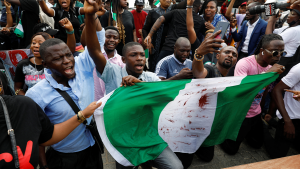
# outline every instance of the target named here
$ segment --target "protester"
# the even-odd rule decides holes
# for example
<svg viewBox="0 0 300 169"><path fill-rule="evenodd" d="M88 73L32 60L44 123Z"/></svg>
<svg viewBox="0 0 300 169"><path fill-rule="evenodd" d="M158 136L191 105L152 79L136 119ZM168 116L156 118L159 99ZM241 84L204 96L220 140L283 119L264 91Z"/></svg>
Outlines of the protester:
<svg viewBox="0 0 300 169"><path fill-rule="evenodd" d="M160 6L148 12L145 23L143 29L143 37L146 38L150 33L150 31L154 24L159 18L159 17L168 12L174 9L185 9L186 7L186 0L184 0L178 4L171 4L171 0L161 0L160 2ZM152 36L151 42L152 42L151 46L146 47L150 50L150 55L148 60L149 70L149 71L154 72L157 64L159 61L159 55L165 41L165 39L168 33L169 28L169 24L161 24L161 25L157 30Z"/></svg>
<svg viewBox="0 0 300 169"><path fill-rule="evenodd" d="M167 80L165 79L171 80L188 79L192 79L193 77L192 70L191 72L192 66L192 60L188 59L191 49L191 45L189 41L189 40L184 37L179 37L181 38L178 38L174 46L174 54L170 55L159 61L156 67L156 75L162 80Z"/></svg>
<svg viewBox="0 0 300 169"><path fill-rule="evenodd" d="M117 28L112 26L109 26L105 28L105 40L103 54L107 61L111 62L109 63L115 64L123 68L125 65L122 60L122 56L121 56L117 53L116 48L118 46L119 40L119 33ZM95 101L97 101L101 99L105 94L109 94L105 92L105 84L102 79L97 76L97 72L96 67L93 72L94 83L95 95Z"/></svg>
<svg viewBox="0 0 300 169"><path fill-rule="evenodd" d="M225 0L225 1L222 5L220 11L220 12L224 17L227 10L227 6L230 0Z"/></svg>
<svg viewBox="0 0 300 169"><path fill-rule="evenodd" d="M4 74L0 71L1 95L7 107L10 122L15 135L16 145L18 157L18 161L20 165L20 168L37 168L39 156L38 155L39 152L38 145L49 146L58 142L66 137L75 129L82 124L78 119L77 115L73 115L68 121L53 125L42 109L30 98L22 96L10 96L6 79ZM16 168L14 163L16 159L14 158L12 150L13 145L7 132L8 131L2 104L0 104L0 140L1 144L0 149L0 168ZM95 109L99 107L102 103L93 102L82 111L82 115L86 118L90 117L94 113Z"/></svg>
<svg viewBox="0 0 300 169"><path fill-rule="evenodd" d="M33 27L33 31L35 35L36 33L41 32L45 32L49 34L49 36L50 34L53 39L54 37L58 32L58 30L56 29L52 29L50 25L46 23L39 23Z"/></svg>
<svg viewBox="0 0 300 169"><path fill-rule="evenodd" d="M243 2L239 7L239 13L235 14L234 18L235 16L237 23L237 30L240 31L242 23L243 22L246 15L246 10L247 2ZM231 12L233 8L234 3L235 5L236 0L231 0L230 5L229 3L228 10L226 12L225 16L228 20L229 19L232 17L232 12Z"/></svg>
<svg viewBox="0 0 300 169"><path fill-rule="evenodd" d="M136 10L132 10L131 12L133 16L134 20L135 28L136 30L137 42L142 43L141 34L139 33L142 29L146 19L147 15L148 15L147 12L143 11L144 5L144 0L136 0L135 2Z"/></svg>
<svg viewBox="0 0 300 169"><path fill-rule="evenodd" d="M76 113L57 90L67 92L66 94L70 96L73 101L81 110L85 109L94 99L94 86L93 71L96 65L98 71L100 62L99 58L92 56L90 58L88 51L86 50L77 57L75 59L71 52L63 41L54 38L46 41L40 46L40 54L42 58L45 69L45 80L43 80L27 91L26 95L34 100L45 112L51 122L55 124L63 122L69 119ZM40 158L41 166L43 167L47 165L51 168L79 168L103 168L102 159L99 151L91 134L90 130L86 128L86 125L82 124L64 139L58 143L51 146L51 147L47 152L45 157L44 147L40 147ZM86 32L97 32L96 35L89 33L86 34L86 39L90 39L87 42L94 38L99 38L101 44L104 44L104 35L105 33L98 19L95 20L94 14L99 8L101 1L97 1L97 5L95 8L91 8L87 5L85 5L85 12L94 19L86 21L86 25L93 24L89 22L97 22L91 30L90 27L86 26ZM90 124L91 118L87 119L87 124ZM85 4L92 3L91 0ZM90 45L88 42L87 44L88 48ZM89 14L92 10L93 14Z"/></svg>
<svg viewBox="0 0 300 169"><path fill-rule="evenodd" d="M129 11L124 9L128 6L126 0L111 0L112 6L112 11L110 10L106 12L102 17L101 15L101 23L104 28L108 26L115 26L117 27L120 34L120 42L116 49L117 49L118 54L122 54L122 49L125 44L129 42L137 42L136 29L133 15ZM112 18L112 17L113 13L117 14L115 19Z"/></svg>
<svg viewBox="0 0 300 169"><path fill-rule="evenodd" d="M72 34L74 33L76 41L76 45L79 46L80 44L80 31L79 33L80 27L80 23L78 17L80 15L84 14L83 12L83 8L76 7L72 7L74 6L74 1L72 0L58 0L57 6L52 8L48 8L45 2L46 1L41 0L39 3L44 13L50 17L53 17L55 22L55 29L57 29L60 31L56 35L55 37L60 39L64 41L66 44L67 40L67 36L68 34ZM63 26L59 25L59 21L64 18L68 18L68 19L71 23L73 26L74 30L70 32L66 31Z"/></svg>
<svg viewBox="0 0 300 169"><path fill-rule="evenodd" d="M241 42L238 48L239 59L252 55L262 35L264 35L266 30L267 22L263 20L259 17L259 14L251 15L250 16L249 9L257 5L261 4L257 2L254 2L247 6L246 15L245 17L248 22L244 22L241 27L238 33L236 29L237 22L234 22L230 24L230 25L232 29L232 35L233 39L237 42L241 41Z"/></svg>
<svg viewBox="0 0 300 169"><path fill-rule="evenodd" d="M273 99L276 103L278 110L276 114L279 119L278 125L276 129L275 139L272 137L267 129L264 130L265 138L265 146L267 151L271 158L278 158L285 157L287 154L291 145L293 144L296 150L300 151L299 137L300 125L300 117L299 113L300 103L295 98L295 94L298 96L300 88L300 76L299 78L300 63L291 69L289 73L284 77L281 80L275 87L272 93L274 95ZM286 90L284 97L283 97L282 93Z"/></svg>
<svg viewBox="0 0 300 169"><path fill-rule="evenodd" d="M168 30L168 33L160 53L159 56L158 61L169 55L173 54L174 51L173 48L177 39L180 37L186 37L187 39L188 35L186 29L186 9L177 9L169 12L163 15L156 21L152 27L150 32L144 41L147 45L149 48L152 41L152 38L154 34L159 28L162 24L167 24L171 27L173 27ZM205 27L203 18L201 17L197 14L200 8L200 0L198 0L193 3L193 6L188 6L188 8L193 8L193 16L194 20L195 30L197 32L197 36L204 36L207 29Z"/></svg>
<svg viewBox="0 0 300 169"><path fill-rule="evenodd" d="M39 21L39 8L38 4L36 0L7 0L7 2L21 7L20 11L18 15L16 15L16 18L20 18L22 22L22 24L21 24L23 32L22 33L24 34L20 41L20 46L21 48L25 48L30 44L31 38L33 35L33 33L32 26L37 24ZM22 16L21 14L22 12Z"/></svg>
<svg viewBox="0 0 300 169"><path fill-rule="evenodd" d="M214 0L206 0L202 6L201 11L200 9L199 14L203 17L205 21L205 25L207 29L215 29L216 26L219 21L225 22L229 22L228 21L222 14L217 14L217 2Z"/></svg>
<svg viewBox="0 0 300 169"><path fill-rule="evenodd" d="M284 66L277 64L273 64L278 62L280 58L286 54L284 50L284 43L281 36L274 34L269 34L262 37L253 55L242 59L237 63L235 71L233 76L243 76L260 74L264 72L273 72L282 73L284 70ZM237 153L242 142L246 138L247 142L251 147L256 148L260 148L263 144L263 125L261 119L261 107L260 105L264 91L265 91L266 87L265 87L257 94L247 114L245 119L242 124L238 135L236 141L230 140L225 140L221 145L222 149L227 153L232 155Z"/></svg>

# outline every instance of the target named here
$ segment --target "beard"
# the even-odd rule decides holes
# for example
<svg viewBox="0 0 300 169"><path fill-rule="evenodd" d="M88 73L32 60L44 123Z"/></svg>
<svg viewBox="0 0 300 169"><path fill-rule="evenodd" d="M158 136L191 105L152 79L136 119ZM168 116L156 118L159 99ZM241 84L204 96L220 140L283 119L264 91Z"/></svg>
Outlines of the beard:
<svg viewBox="0 0 300 169"><path fill-rule="evenodd" d="M290 27L296 23L295 21L291 21L293 22L288 23Z"/></svg>
<svg viewBox="0 0 300 169"><path fill-rule="evenodd" d="M227 69L231 68L232 64L232 60L231 63L227 63L226 64L225 59L222 64L222 68L223 67Z"/></svg>

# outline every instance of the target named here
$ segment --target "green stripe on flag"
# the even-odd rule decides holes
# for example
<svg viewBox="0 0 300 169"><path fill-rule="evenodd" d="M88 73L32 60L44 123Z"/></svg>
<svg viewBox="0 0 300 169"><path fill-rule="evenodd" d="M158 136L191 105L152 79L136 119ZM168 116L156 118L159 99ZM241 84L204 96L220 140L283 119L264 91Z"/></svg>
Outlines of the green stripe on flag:
<svg viewBox="0 0 300 169"><path fill-rule="evenodd" d="M267 73L263 74L247 76L242 80L240 85L236 86L228 87L223 91L218 93L217 106L214 121L211 130L210 134L201 146L207 147L215 145L220 144L226 139L236 140L240 127L253 101L255 97L259 92L262 89L277 79L279 75L274 73Z"/></svg>
<svg viewBox="0 0 300 169"><path fill-rule="evenodd" d="M24 33L22 25L21 18L14 32L15 33L17 37L23 38L24 37Z"/></svg>
<svg viewBox="0 0 300 169"><path fill-rule="evenodd" d="M153 4L156 6L161 2L158 0Z"/></svg>
<svg viewBox="0 0 300 169"><path fill-rule="evenodd" d="M145 52L145 58L149 58L149 49L146 49Z"/></svg>
<svg viewBox="0 0 300 169"><path fill-rule="evenodd" d="M168 145L159 135L158 130L158 120L161 112L169 102L173 101L178 94L180 90L184 89L186 84L191 82L191 80L180 80L178 81L148 82L149 83L138 83L130 87L123 87L116 89L103 108L104 115L104 122L107 136L112 145L129 161L136 166L144 162L155 159Z"/></svg>

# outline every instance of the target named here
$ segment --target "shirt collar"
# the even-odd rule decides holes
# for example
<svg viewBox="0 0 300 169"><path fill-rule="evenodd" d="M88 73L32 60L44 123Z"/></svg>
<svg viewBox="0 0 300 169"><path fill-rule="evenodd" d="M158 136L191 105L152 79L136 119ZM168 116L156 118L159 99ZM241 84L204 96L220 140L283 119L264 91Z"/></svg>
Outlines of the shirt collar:
<svg viewBox="0 0 300 169"><path fill-rule="evenodd" d="M128 76L127 69L126 71L126 67L125 65L122 69L122 77ZM142 74L137 78L140 80L145 81L145 77L144 79L145 75L144 76L145 72L143 70Z"/></svg>
<svg viewBox="0 0 300 169"><path fill-rule="evenodd" d="M177 59L173 53L173 57L178 64L182 65L186 65L186 60L182 63L179 61Z"/></svg>
<svg viewBox="0 0 300 169"><path fill-rule="evenodd" d="M114 51L114 56L112 58L108 58L106 51L104 49L103 53L107 60L115 59L116 58L118 54L116 48Z"/></svg>
<svg viewBox="0 0 300 169"><path fill-rule="evenodd" d="M250 26L255 27L260 19L260 17L258 20L251 25L249 20L247 23L247 25Z"/></svg>
<svg viewBox="0 0 300 169"><path fill-rule="evenodd" d="M46 68L44 70L46 80L49 82L50 86L54 87L52 88L57 88L63 91L69 90L70 88L68 87L63 86L65 85L59 84L58 84L56 80L53 78L51 74L52 74L51 70ZM70 78L69 82L71 80Z"/></svg>

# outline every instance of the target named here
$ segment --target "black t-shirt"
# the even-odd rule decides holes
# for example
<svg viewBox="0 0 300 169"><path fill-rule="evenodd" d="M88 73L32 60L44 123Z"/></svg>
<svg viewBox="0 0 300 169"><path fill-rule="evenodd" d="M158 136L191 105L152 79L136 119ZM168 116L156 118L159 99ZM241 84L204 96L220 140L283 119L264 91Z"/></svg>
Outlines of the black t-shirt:
<svg viewBox="0 0 300 169"><path fill-rule="evenodd" d="M68 12L58 8L59 7L53 7L53 8L55 12L54 18L55 24L55 29L59 29L59 31L55 36L55 37L60 39L67 43L67 34L65 29L61 26L60 27L59 21L64 18L68 18L72 24L73 26L76 43L79 43L80 41L80 23L78 18L79 12L79 7L76 7L72 9L70 8Z"/></svg>
<svg viewBox="0 0 300 169"><path fill-rule="evenodd" d="M22 13L22 17L21 20L24 32L24 36L21 40L21 48L25 48L30 44L32 36L33 36L33 28L39 21L39 6L36 0L20 0Z"/></svg>
<svg viewBox="0 0 300 169"><path fill-rule="evenodd" d="M186 22L186 9L177 9L169 12L163 15L165 18L165 24L169 24L169 28L167 36L163 45L163 46L162 50L173 51L174 51L174 47L176 40L180 37L184 37L188 38ZM204 19L194 12L193 13L194 28L197 35L197 37L199 37L199 33L203 35L204 35L207 30L204 23L205 23Z"/></svg>
<svg viewBox="0 0 300 169"><path fill-rule="evenodd" d="M30 62L30 58L26 58L28 59L24 59L19 62L16 68L16 72L15 75L14 82L25 82L25 83L29 89L30 88L33 87L35 84L44 79L45 79L44 70L44 69L43 65L36 65Z"/></svg>
<svg viewBox="0 0 300 169"><path fill-rule="evenodd" d="M204 67L207 71L207 76L204 78L210 78L219 77L223 77L223 76L219 71L216 66L217 65L211 65L213 66L209 65L204 65Z"/></svg>
<svg viewBox="0 0 300 169"><path fill-rule="evenodd" d="M124 31L120 31L120 27L118 28L119 30L120 36L120 40L121 40L118 45L116 49L117 49L118 54L123 55L122 52L123 47L126 43L135 41L134 40L133 35L133 30L135 29L134 20L132 13L126 10L124 10L124 11L120 16L122 19L122 23L124 27ZM100 20L102 27L106 27L109 26L109 16L109 12L107 12L102 16L101 16ZM123 40L125 36L125 44ZM113 20L111 17L111 22L111 24ZM116 25L111 25L114 26Z"/></svg>
<svg viewBox="0 0 300 169"><path fill-rule="evenodd" d="M4 95L2 96L6 103L12 127L14 129L16 141L16 145L21 149L20 153L18 153L20 164L24 168L31 168L32 165L35 169L37 167L39 159L38 153L39 153L38 145L47 141L51 139L53 133L54 127L46 115L40 107L31 99L25 96L8 96ZM7 128L4 114L2 104L0 104L0 159L7 159L5 160L0 160L0 168L3 169L14 168L14 162L10 137L7 133Z"/></svg>

